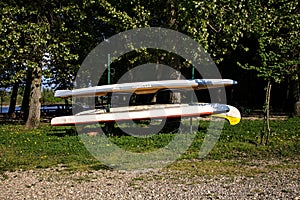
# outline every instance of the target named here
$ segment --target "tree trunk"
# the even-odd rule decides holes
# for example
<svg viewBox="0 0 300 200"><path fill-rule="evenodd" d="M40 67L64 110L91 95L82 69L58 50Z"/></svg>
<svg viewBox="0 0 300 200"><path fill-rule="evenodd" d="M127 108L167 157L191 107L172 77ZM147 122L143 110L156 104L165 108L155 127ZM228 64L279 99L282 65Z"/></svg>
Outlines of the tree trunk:
<svg viewBox="0 0 300 200"><path fill-rule="evenodd" d="M1 92L0 95L0 110L1 108L0 113L3 114L3 109L2 111L3 105L3 96Z"/></svg>
<svg viewBox="0 0 300 200"><path fill-rule="evenodd" d="M293 95L295 100L294 107L294 112L296 116L300 117L300 69L299 65L297 65L298 69L298 79L295 85L294 89L294 93Z"/></svg>
<svg viewBox="0 0 300 200"><path fill-rule="evenodd" d="M26 122L25 129L34 129L39 127L40 121L40 115L41 101L40 103L41 97L41 92L42 74L42 70L41 66L39 66L33 71L33 75L32 88L30 102L29 113L28 118Z"/></svg>
<svg viewBox="0 0 300 200"><path fill-rule="evenodd" d="M67 115L72 115L72 110L70 108L69 102L67 98L64 99L65 103L65 109L62 114Z"/></svg>
<svg viewBox="0 0 300 200"><path fill-rule="evenodd" d="M269 137L271 132L270 127L270 102L271 92L272 84L270 80L268 80L266 91L266 95L264 109L264 116L263 129L261 133L261 140L260 144L263 145L267 145L268 143Z"/></svg>
<svg viewBox="0 0 300 200"><path fill-rule="evenodd" d="M26 122L28 118L29 110L30 96L32 80L32 70L30 69L28 69L26 77L25 87L22 101L21 108L21 118L22 118L24 122Z"/></svg>
<svg viewBox="0 0 300 200"><path fill-rule="evenodd" d="M17 99L18 93L19 84L17 83L16 82L13 86L12 90L12 94L11 95L9 108L8 115L12 118L16 117L15 116L15 111Z"/></svg>

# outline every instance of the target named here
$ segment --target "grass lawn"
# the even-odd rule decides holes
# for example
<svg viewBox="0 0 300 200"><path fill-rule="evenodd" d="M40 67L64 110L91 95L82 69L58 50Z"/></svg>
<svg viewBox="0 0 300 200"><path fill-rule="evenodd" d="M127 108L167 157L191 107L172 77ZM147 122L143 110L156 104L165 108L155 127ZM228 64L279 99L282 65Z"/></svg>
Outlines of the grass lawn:
<svg viewBox="0 0 300 200"><path fill-rule="evenodd" d="M259 137L262 126L262 120L242 120L241 123L235 126L231 126L226 123L222 133L217 143L209 154L204 159L199 159L199 150L204 139L209 122L207 121L201 121L199 130L196 134L193 142L190 147L181 157L178 161L168 167L176 169L188 169L195 165L194 161L203 161L198 163L209 163L206 168L210 169L214 167L219 168L226 166L229 170L233 162L241 163L251 160L261 161L270 160L279 160L284 161L295 160L299 161L300 155L300 118L290 118L286 120L271 121L272 134L270 138L268 146L259 146ZM92 156L85 147L80 137L69 127L52 127L47 124L43 124L38 130L25 131L23 125L2 124L0 127L0 172L22 169L26 170L30 169L63 166L71 170L107 169L106 167ZM128 151L138 152L152 151L166 145L174 136L174 134L156 134L151 137L145 138L139 138L131 136L110 137L109 140ZM94 136L87 136L92 139Z"/></svg>

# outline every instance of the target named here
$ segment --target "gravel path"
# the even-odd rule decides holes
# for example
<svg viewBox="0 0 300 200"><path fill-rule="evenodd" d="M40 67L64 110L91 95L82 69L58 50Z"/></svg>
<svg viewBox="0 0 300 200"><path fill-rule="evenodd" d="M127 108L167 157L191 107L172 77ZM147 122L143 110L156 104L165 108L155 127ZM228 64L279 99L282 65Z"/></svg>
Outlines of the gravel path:
<svg viewBox="0 0 300 200"><path fill-rule="evenodd" d="M168 169L145 171L119 171L103 170L79 172L77 171L69 171L63 168L47 169L41 169L25 171L7 172L1 176L0 185L0 199L289 199L300 200L300 181L299 177L300 171L298 167L292 167L294 168L270 170L260 173L256 173L250 176L240 175L197 175L186 171L166 170Z"/></svg>

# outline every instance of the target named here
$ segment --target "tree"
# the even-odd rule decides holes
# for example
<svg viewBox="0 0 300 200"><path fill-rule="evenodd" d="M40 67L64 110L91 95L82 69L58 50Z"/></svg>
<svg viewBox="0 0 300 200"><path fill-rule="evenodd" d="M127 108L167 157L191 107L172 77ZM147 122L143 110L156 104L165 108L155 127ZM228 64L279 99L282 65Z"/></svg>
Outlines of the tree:
<svg viewBox="0 0 300 200"><path fill-rule="evenodd" d="M29 112L27 120L25 125L25 129L35 128L39 127L40 119L40 115L41 101L40 103L41 95L42 73L43 64L44 60L44 56L47 51L47 41L49 37L49 23L47 17L47 13L46 6L48 2L38 2L40 1L28 4L23 8L27 10L22 17L24 17L20 25L23 26L24 36L24 47L27 54L24 60L25 65L27 70L32 73L31 92L30 97Z"/></svg>
<svg viewBox="0 0 300 200"><path fill-rule="evenodd" d="M275 83L281 83L286 77L295 78L297 74L297 65L299 62L299 31L300 25L299 6L299 2L295 0L286 2L282 0L270 1L261 1L260 4L251 3L247 15L249 15L249 26L247 29L253 38L254 37L257 41L258 47L255 58L258 63L254 65L248 63L240 64L241 67L248 70L255 70L258 74L258 76L263 78L267 82L265 103L264 108L264 124L261 136L261 144L267 144L270 133L271 133L269 119L271 93L272 85ZM248 50L246 46L244 50Z"/></svg>
<svg viewBox="0 0 300 200"><path fill-rule="evenodd" d="M265 103L264 108L265 120L263 130L261 136L261 144L267 144L270 131L269 117L271 88L274 83L279 84L287 77L292 78L296 78L296 71L299 60L299 2L295 0L289 2L272 0L264 1L253 1L241 1L237 2L229 1L182 1L178 2L179 13L178 22L179 31L186 33L200 43L211 55L215 59L216 63L222 62L225 57L232 56L233 52L239 55L249 51L256 52L256 56L252 59L248 59L244 62L237 60L240 66L248 70L255 70L260 78L261 77L267 82ZM244 42L250 39L258 45L246 46L250 44Z"/></svg>
<svg viewBox="0 0 300 200"><path fill-rule="evenodd" d="M15 80L15 82L25 75L26 77L26 88L24 94L22 107L27 108L29 107L28 118L27 117L25 128L36 128L39 126L40 116L40 106L42 77L43 75L47 77L54 76L49 68L55 66L55 69L61 69L62 60L66 60L71 62L77 57L67 51L71 47L68 47L66 51L63 48L63 54L61 50L66 44L65 42L54 39L58 34L60 29L56 29L59 17L56 17L57 13L55 9L59 6L59 2L54 0L50 1L37 1L29 3L21 1L16 1L2 2L3 8L3 13L1 21L4 22L1 28L1 47L0 49L3 53L1 59L1 63L3 63L1 70L7 74L7 80ZM25 99L29 99L30 94L30 103ZM8 81L9 85L14 82ZM48 60L50 55L52 59Z"/></svg>
<svg viewBox="0 0 300 200"><path fill-rule="evenodd" d="M288 2L271 0L267 1L211 1L170 0L166 2L154 0L139 0L135 1L115 0L91 1L93 0L62 2L57 0L37 1L28 3L20 0L10 1L4 0L0 3L2 11L0 27L0 77L0 84L11 88L14 84L26 85L27 89L24 96L24 108L29 107L25 97L30 97L30 91L33 96L30 109L37 111L39 104L42 76L46 77L49 84L57 89L64 89L71 88L80 64L91 50L104 39L122 31L140 27L155 26L170 28L188 35L202 45L211 55L216 62L220 63L226 57L232 56L233 52L244 53L249 50L257 53L252 62L248 60L241 62L244 68L257 70L258 74L271 83L269 88L275 83L280 82L293 71L299 57L298 41L299 17L299 5L295 0ZM118 72L123 72L147 61L168 64L172 61L174 67L180 66L180 70L185 71L184 67L190 65L179 59L173 59L175 55L150 49L127 53L115 63L122 62L122 69L118 66L116 76L121 76ZM37 127L39 119L31 115L27 126ZM242 41L250 37L257 42L257 46L249 47Z"/></svg>
<svg viewBox="0 0 300 200"><path fill-rule="evenodd" d="M23 49L19 47L22 46L22 28L19 22L20 16L25 10L20 10L13 7L7 6L2 6L1 11L2 15L0 19L0 39L1 37L0 44L0 61L1 65L0 70L0 85L7 88L12 87L12 92L9 110L9 114L11 114L15 111L16 101L19 85L23 79L24 68L21 57L22 57Z"/></svg>

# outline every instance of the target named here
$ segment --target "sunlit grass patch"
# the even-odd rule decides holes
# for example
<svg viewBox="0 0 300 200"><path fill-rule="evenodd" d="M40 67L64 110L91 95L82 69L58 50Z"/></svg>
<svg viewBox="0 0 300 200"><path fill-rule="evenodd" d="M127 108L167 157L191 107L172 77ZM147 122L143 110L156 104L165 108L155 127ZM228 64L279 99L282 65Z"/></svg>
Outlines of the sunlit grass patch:
<svg viewBox="0 0 300 200"><path fill-rule="evenodd" d="M92 144L97 142L96 138L104 137L104 135L89 136L88 134L78 135L73 127L52 127L47 124L43 124L40 128L35 130L25 131L23 125L2 124L0 127L0 172L22 169L49 168L62 165L71 170L108 169L87 150L82 138L83 137ZM216 144L206 157L200 160L210 163L208 164L200 163L195 166L206 168L217 169L218 166L230 171L236 166L234 164L222 165L217 161L232 160L237 160L243 169L243 161L256 160L299 160L300 156L300 118L289 118L291 119L276 121L271 121L272 129L268 147L259 145L259 136L262 126L262 120L242 120L241 123L235 126L230 126L226 123ZM179 134L166 133L164 134L154 134L149 137L138 137L125 135L119 136L105 136L109 142L102 147L105 149L107 145L115 145L123 150L139 154L156 151L167 146L173 140L175 136L183 141L186 136L191 133L181 133ZM199 160L200 150L207 132L209 121L200 121L200 125L197 131L194 126L193 140L187 151L181 155L178 162L187 163L187 168L192 168L187 161L194 160Z"/></svg>

